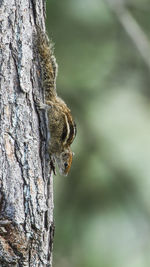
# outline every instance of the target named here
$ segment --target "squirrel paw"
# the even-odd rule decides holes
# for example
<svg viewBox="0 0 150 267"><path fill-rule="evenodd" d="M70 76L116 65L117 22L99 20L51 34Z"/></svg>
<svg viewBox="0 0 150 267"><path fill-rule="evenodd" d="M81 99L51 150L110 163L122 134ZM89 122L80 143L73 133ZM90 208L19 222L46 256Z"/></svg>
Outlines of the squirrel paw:
<svg viewBox="0 0 150 267"><path fill-rule="evenodd" d="M50 108L50 105L45 104L38 99L36 99L35 104L39 110L45 110Z"/></svg>

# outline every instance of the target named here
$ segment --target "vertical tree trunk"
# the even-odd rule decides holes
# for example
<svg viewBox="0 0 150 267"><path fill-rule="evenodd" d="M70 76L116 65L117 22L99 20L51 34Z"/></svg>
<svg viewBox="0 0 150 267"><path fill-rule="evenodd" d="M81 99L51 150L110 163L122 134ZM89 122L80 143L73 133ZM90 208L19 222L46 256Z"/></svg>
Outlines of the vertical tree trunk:
<svg viewBox="0 0 150 267"><path fill-rule="evenodd" d="M53 234L53 194L52 179L46 154L46 125L45 114L39 114L34 103L35 97L43 99L43 93L39 81L39 75L38 66L35 62L33 47L35 46L33 35L36 23L44 26L45 9L44 0L1 0L0 3L0 266L23 267L46 267L51 266L51 257Z"/></svg>

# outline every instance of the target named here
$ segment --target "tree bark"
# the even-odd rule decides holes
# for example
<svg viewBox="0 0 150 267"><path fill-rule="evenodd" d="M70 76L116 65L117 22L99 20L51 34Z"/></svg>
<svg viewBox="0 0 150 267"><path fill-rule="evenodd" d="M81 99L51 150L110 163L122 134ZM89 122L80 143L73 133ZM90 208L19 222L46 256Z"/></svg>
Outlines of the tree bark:
<svg viewBox="0 0 150 267"><path fill-rule="evenodd" d="M52 258L52 247L54 227L53 224L53 192L52 175L50 175L50 168L46 148L46 134L47 136L46 116L44 113L40 114L36 108L34 101L35 97L43 99L43 93L40 81L40 73L33 47L35 46L34 41L35 24L45 27L45 0L0 0L0 266L5 267L9 266L14 267L47 267L51 266Z"/></svg>

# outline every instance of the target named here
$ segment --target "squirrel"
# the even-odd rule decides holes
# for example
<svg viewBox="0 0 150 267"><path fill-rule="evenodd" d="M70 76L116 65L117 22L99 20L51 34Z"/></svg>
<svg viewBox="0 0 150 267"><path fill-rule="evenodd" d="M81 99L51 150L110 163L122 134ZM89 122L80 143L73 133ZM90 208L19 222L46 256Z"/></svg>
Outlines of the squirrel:
<svg viewBox="0 0 150 267"><path fill-rule="evenodd" d="M74 154L71 150L70 147L76 135L76 125L74 121L70 110L64 101L57 95L56 88L56 80L58 67L56 61L55 57L53 53L53 48L48 38L47 34L42 31L40 27L37 27L37 49L40 61L42 74L42 82L45 94L45 103L38 103L39 108L42 109L47 110L48 123L48 127L50 132L50 138L48 141L48 152L52 161L52 168L55 174L55 160L57 164L61 175L67 175L70 169L72 162L72 158Z"/></svg>

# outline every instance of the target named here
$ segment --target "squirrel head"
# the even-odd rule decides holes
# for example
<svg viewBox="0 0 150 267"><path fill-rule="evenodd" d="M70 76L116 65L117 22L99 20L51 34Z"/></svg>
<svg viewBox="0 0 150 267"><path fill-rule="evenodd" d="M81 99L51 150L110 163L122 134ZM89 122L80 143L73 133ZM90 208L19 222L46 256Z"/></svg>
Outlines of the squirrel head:
<svg viewBox="0 0 150 267"><path fill-rule="evenodd" d="M59 154L59 157L55 157L56 161L58 165L59 171L61 175L67 176L69 172L72 162L72 158L74 154L70 149L71 148L68 148L66 149L62 152Z"/></svg>

